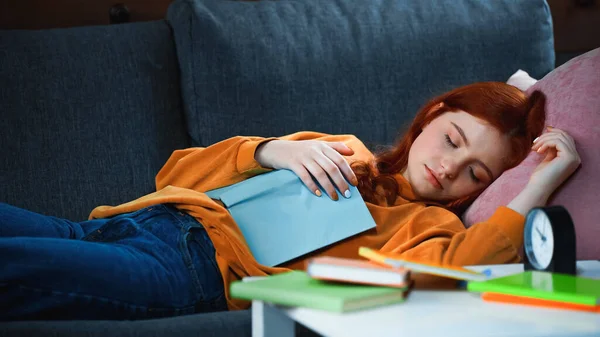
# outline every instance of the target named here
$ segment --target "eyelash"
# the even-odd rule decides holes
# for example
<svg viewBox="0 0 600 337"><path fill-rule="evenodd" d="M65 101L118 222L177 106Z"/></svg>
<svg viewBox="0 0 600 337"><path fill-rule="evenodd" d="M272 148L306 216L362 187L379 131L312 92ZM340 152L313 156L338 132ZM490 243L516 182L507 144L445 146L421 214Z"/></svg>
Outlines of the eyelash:
<svg viewBox="0 0 600 337"><path fill-rule="evenodd" d="M448 134L445 134L445 138L446 142L449 146L454 148L458 148L458 146L452 142Z"/></svg>
<svg viewBox="0 0 600 337"><path fill-rule="evenodd" d="M458 146L457 145L453 143L448 134L445 134L445 140L448 146L452 147L453 148L458 148ZM470 167L469 169L472 180L476 183L480 183L481 181L480 179L476 177L472 168Z"/></svg>
<svg viewBox="0 0 600 337"><path fill-rule="evenodd" d="M472 168L471 167L469 168L471 177L474 182L479 183L480 181L480 179L476 177Z"/></svg>

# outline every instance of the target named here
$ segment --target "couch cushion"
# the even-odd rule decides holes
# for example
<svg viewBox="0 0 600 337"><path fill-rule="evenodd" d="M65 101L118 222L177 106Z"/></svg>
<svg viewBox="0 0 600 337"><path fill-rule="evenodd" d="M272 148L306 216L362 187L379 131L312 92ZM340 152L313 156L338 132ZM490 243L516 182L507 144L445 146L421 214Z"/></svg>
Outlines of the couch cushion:
<svg viewBox="0 0 600 337"><path fill-rule="evenodd" d="M246 2L215 0L177 0L168 9L167 20L173 28L182 77L182 90L189 133L195 145L208 145L234 135L276 136L302 130L354 134L367 143L389 143L395 139L399 129L411 119L425 100L460 85L487 80L504 81L518 69L526 69L534 78L540 78L554 67L554 58L551 18L548 6L544 0L521 1L503 0L472 1L404 0L303 0Z"/></svg>
<svg viewBox="0 0 600 337"><path fill-rule="evenodd" d="M0 134L0 147L3 155L0 161L0 202L5 202L38 212L78 220L85 219L93 207L102 204L117 204L137 198L154 189L154 177L174 149L188 146L182 113L177 61L169 27L164 21L146 23L33 31L0 31L0 110L3 125Z"/></svg>

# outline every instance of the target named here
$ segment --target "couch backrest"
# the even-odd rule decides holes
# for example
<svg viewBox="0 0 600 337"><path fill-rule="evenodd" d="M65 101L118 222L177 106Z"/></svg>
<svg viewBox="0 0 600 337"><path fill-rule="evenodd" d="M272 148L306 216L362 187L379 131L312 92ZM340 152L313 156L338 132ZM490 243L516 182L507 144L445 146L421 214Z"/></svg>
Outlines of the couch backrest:
<svg viewBox="0 0 600 337"><path fill-rule="evenodd" d="M80 220L86 219L92 208L98 205L117 204L134 199L154 190L154 176L174 149L189 146L183 122L177 62L169 26L163 21L146 23L34 31L0 31L0 110L2 125L0 136L0 147L2 154L0 161L0 201L27 208L37 212Z"/></svg>
<svg viewBox="0 0 600 337"><path fill-rule="evenodd" d="M354 134L369 145L391 143L426 100L458 86L479 81L505 81L520 68L539 79L554 67L554 57L551 16L545 0L518 1L510 0L367 0L298 0L253 2L212 0L176 0L169 8L167 19L173 29L182 77L182 90L189 134L195 145L208 145L234 135L278 136L301 130Z"/></svg>

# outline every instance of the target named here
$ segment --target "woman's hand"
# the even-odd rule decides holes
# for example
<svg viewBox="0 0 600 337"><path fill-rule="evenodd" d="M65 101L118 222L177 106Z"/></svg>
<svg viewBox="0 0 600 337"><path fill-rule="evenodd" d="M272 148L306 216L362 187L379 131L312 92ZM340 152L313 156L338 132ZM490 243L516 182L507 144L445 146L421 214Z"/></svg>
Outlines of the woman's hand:
<svg viewBox="0 0 600 337"><path fill-rule="evenodd" d="M357 179L348 163L342 156L351 156L355 152L341 142L330 142L309 140L299 141L274 140L260 145L255 152L255 158L260 165L264 167L278 169L288 169L294 172L309 189L317 196L321 196L321 192L312 177L316 178L319 183L328 194L332 200L338 200L338 196L332 183L332 180L337 187L347 197L351 197L347 181L357 186Z"/></svg>
<svg viewBox="0 0 600 337"><path fill-rule="evenodd" d="M532 174L528 184L541 190L546 192L545 194L549 197L567 178L573 174L580 164L581 160L576 148L575 141L566 132L556 128L548 127L548 131L534 140L534 144L532 150L545 155L544 159L536 168Z"/></svg>
<svg viewBox="0 0 600 337"><path fill-rule="evenodd" d="M577 168L581 161L576 149L574 140L564 131L554 128L548 127L548 131L535 140L532 150L545 155L544 159L536 168L532 174L528 183L525 187L507 206L525 216L532 208L537 207L545 206L550 196Z"/></svg>

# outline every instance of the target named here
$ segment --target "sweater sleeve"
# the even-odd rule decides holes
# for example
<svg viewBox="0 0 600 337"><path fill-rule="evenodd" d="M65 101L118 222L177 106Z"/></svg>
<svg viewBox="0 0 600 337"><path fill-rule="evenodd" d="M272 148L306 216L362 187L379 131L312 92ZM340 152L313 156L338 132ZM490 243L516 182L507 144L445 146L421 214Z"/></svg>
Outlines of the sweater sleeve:
<svg viewBox="0 0 600 337"><path fill-rule="evenodd" d="M177 150L173 153L157 175L155 180L157 191L167 186L174 186L204 192L217 188L230 185L259 174L271 171L271 169L263 167L256 161L254 157L257 147L266 142L277 139L286 140L308 140L341 141L351 146L356 137L349 135L330 135L322 133L304 131L280 137L268 137L270 138L237 136L219 142L207 147L200 147Z"/></svg>
<svg viewBox="0 0 600 337"><path fill-rule="evenodd" d="M439 207L425 207L420 211L388 241L382 250L396 254L400 254L404 258L430 262L443 265L454 265L461 266L468 265L514 263L519 262L519 251L523 242L524 216L507 207L499 207L493 215L486 221L474 225L466 230L460 219L451 212Z"/></svg>

